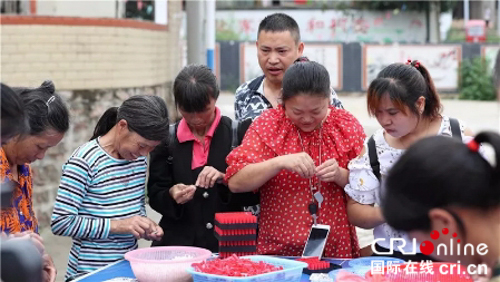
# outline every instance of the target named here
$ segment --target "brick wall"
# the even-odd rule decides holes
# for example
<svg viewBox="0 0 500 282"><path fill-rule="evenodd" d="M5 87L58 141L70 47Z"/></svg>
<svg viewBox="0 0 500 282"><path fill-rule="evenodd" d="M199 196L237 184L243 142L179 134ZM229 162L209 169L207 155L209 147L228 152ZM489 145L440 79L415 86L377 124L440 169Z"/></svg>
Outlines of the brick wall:
<svg viewBox="0 0 500 282"><path fill-rule="evenodd" d="M120 105L123 100L135 94L157 95L166 99L172 118L175 109L171 92L171 83L182 66L182 51L179 30L182 18L181 1L168 1L169 14L168 27L133 20L11 16L1 16L1 81L11 86L39 86L44 79L53 79L57 91L67 102L71 113L70 128L63 139L56 147L49 149L44 159L33 163L34 183L34 206L42 229L49 227L53 204L56 195L63 164L74 150L89 139L99 117L108 107Z"/></svg>
<svg viewBox="0 0 500 282"><path fill-rule="evenodd" d="M172 52L178 48L178 32L159 25L149 24L141 28L134 27L134 20L107 20L75 18L23 17L2 17L1 34L2 34L1 51L2 81L11 85L36 86L46 78L51 78L60 90L116 88L126 88L156 85L166 82L176 74L170 64L179 66L179 52ZM128 24L132 27L122 26Z"/></svg>

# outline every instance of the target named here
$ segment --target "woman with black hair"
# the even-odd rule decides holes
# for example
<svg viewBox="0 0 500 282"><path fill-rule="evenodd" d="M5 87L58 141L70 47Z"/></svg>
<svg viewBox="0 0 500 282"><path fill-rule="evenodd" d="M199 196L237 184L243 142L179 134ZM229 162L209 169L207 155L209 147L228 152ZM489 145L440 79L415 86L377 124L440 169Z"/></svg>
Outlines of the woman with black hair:
<svg viewBox="0 0 500 282"><path fill-rule="evenodd" d="M39 88L13 88L14 94L2 84L2 135L6 129L12 132L6 136L11 137L8 141L2 136L2 146L0 150L0 179L3 186L9 183L12 187L12 195L9 206L2 206L0 225L0 232L14 236L21 236L25 234L36 241L43 256L44 281L56 281L56 270L51 257L44 251L38 231L38 222L34 211L32 198L33 192L32 170L30 164L35 161L44 158L47 149L57 145L62 139L69 128L69 116L67 108L60 96L56 93L54 84L50 81L45 81ZM11 127L9 116L17 116L17 120L11 124L18 123L18 127ZM12 98L4 104L4 98ZM3 115L7 115L6 120ZM11 134L16 134L12 138Z"/></svg>
<svg viewBox="0 0 500 282"><path fill-rule="evenodd" d="M430 256L443 261L458 262L465 266L486 264L492 270L488 275L493 277L491 281L500 281L500 135L492 132L481 132L466 145L458 140L441 136L430 137L417 142L408 149L390 171L386 181L386 192L382 200L382 212L387 223L396 229L408 232L411 236L422 242L429 241L435 246L442 243L448 247L448 253L434 251ZM477 151L482 144L492 145L495 155L495 165L491 164ZM477 249L484 244L481 250Z"/></svg>
<svg viewBox="0 0 500 282"><path fill-rule="evenodd" d="M29 231L38 232L38 223L32 208L32 176L30 163L43 158L48 148L55 146L61 141L64 135L69 128L69 116L67 108L60 96L55 93L55 87L51 81L45 81L39 88L13 88L19 97L27 119L29 131L16 135L3 145L0 151L1 178L2 182L6 179L17 184L13 192L12 206L1 210L0 230L8 234Z"/></svg>
<svg viewBox="0 0 500 282"><path fill-rule="evenodd" d="M431 259L419 252L415 255L405 255L412 252L412 245L408 243L404 247L402 241L396 241L391 245L391 238L398 238L410 243L410 238L403 232L394 229L386 223L379 206L381 196L384 190L385 178L393 165L407 148L415 142L427 136L440 135L461 139L472 134L461 121L441 115L442 106L433 82L427 69L418 61L410 61L406 64L398 63L392 64L383 69L371 83L368 90L367 103L370 115L375 116L382 128L375 132L373 136L366 141L365 146L359 157L349 162L349 182L344 188L349 197L348 206L348 214L350 222L359 227L369 229L374 228L375 248L375 254L389 254L392 247L392 256L407 260L418 261ZM397 251L401 247L403 251Z"/></svg>
<svg viewBox="0 0 500 282"><path fill-rule="evenodd" d="M261 205L257 250L259 254L294 256L301 256L303 252L310 229L316 223L330 225L331 229L325 247L325 256L332 257L352 258L360 256L355 227L348 222L346 206L346 196L343 189L348 180L347 163L361 152L365 135L362 127L355 117L346 111L330 105L330 80L328 71L320 64L311 61L295 62L286 71L283 78L282 103L277 108L264 111L262 115L255 120L249 129L241 146L235 149L226 159L229 167L225 176L233 193L260 191Z"/></svg>
<svg viewBox="0 0 500 282"><path fill-rule="evenodd" d="M153 246L177 245L202 247L218 253L218 242L214 235L214 216L216 212L242 211L243 207L256 204L258 200L253 194L239 196L231 195L227 186L223 181L227 166L225 159L231 150L240 143L251 120L241 123L234 122L228 117L221 115L221 111L215 106L219 93L215 75L208 67L201 65L188 65L180 71L174 82L174 92L175 102L182 117L180 121L171 126L171 133L168 142L157 147L151 154L148 188L149 203L153 209L163 215L159 225L164 229L165 234L160 242L153 242Z"/></svg>
<svg viewBox="0 0 500 282"><path fill-rule="evenodd" d="M0 127L1 133L0 139L2 145L8 141L11 138L21 133L24 133L28 128L25 118L25 114L22 108L22 102L19 96L9 87L1 82L1 88L0 92L1 96L1 123Z"/></svg>
<svg viewBox="0 0 500 282"><path fill-rule="evenodd" d="M163 234L162 228L146 217L145 202L145 184L147 168L147 155L162 141L168 137L168 113L166 103L160 98L155 96L137 95L129 98L123 102L121 106L108 109L99 120L90 141L77 148L64 165L59 188L53 211L51 224L52 232L56 235L72 237L73 243L70 253L66 279L71 280L75 276L90 272L122 259L125 253L137 248L137 239L160 240Z"/></svg>

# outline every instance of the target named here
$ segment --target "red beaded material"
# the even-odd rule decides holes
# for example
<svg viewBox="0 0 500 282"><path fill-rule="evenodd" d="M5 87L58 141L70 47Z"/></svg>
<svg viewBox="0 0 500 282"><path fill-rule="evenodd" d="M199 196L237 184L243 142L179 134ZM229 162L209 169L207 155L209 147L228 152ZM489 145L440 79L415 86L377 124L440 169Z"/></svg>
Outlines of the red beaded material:
<svg viewBox="0 0 500 282"><path fill-rule="evenodd" d="M235 254L229 257L224 259L219 258L214 260L198 263L194 263L192 266L195 271L211 274L224 276L239 277L244 277L253 276L276 271L283 270L283 267L280 266L278 267L271 264L260 261L259 262L255 262L249 259L238 258Z"/></svg>

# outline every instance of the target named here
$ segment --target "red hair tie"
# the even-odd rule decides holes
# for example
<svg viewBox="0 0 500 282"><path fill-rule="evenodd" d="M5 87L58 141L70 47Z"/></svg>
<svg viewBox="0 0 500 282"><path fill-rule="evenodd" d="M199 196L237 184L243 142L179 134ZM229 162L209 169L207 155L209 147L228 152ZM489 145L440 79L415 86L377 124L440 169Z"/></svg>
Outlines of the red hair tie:
<svg viewBox="0 0 500 282"><path fill-rule="evenodd" d="M467 143L468 148L472 151L474 152L478 152L480 144L478 142L473 139L472 141L471 139L471 141Z"/></svg>
<svg viewBox="0 0 500 282"><path fill-rule="evenodd" d="M411 64L412 60L410 59L408 59L406 64L408 65Z"/></svg>
<svg viewBox="0 0 500 282"><path fill-rule="evenodd" d="M415 61L414 66L417 68L421 67L420 66L420 62L419 61Z"/></svg>

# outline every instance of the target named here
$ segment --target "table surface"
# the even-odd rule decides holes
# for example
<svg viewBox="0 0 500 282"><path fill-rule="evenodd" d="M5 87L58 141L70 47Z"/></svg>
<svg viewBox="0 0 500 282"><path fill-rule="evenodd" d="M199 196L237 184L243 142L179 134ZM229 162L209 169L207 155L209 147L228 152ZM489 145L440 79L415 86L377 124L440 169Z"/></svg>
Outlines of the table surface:
<svg viewBox="0 0 500 282"><path fill-rule="evenodd" d="M74 280L80 282L100 282L120 277L127 278L135 278L131 268L129 262L125 260L123 260L112 264ZM349 259L342 259L326 258L323 260L327 260L333 263L341 265L345 263ZM301 282L309 282L309 275L303 274L302 277ZM287 258L292 258L291 256Z"/></svg>

